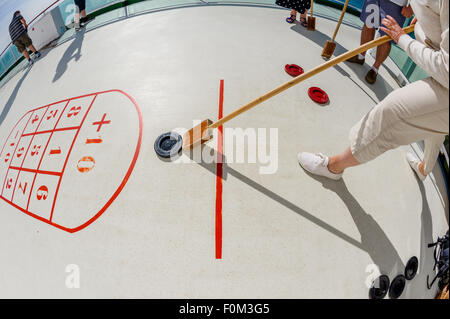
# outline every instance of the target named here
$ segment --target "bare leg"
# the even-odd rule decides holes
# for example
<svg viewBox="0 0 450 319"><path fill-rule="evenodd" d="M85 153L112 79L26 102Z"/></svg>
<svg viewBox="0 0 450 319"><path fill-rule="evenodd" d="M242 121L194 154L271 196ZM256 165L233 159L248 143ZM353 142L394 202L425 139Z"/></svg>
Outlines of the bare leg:
<svg viewBox="0 0 450 319"><path fill-rule="evenodd" d="M387 42L389 43L385 43L377 47L376 58L376 60L373 66L377 69L379 69L379 68L384 61L386 60L389 55L391 48L391 42Z"/></svg>
<svg viewBox="0 0 450 319"><path fill-rule="evenodd" d="M37 51L35 47L33 46L35 45L31 45L28 47L32 52L36 53Z"/></svg>
<svg viewBox="0 0 450 319"><path fill-rule="evenodd" d="M29 54L27 50L24 50L22 53L24 57L28 60L30 60L30 58Z"/></svg>
<svg viewBox="0 0 450 319"><path fill-rule="evenodd" d="M82 18L86 18L86 11L84 10L81 11L81 16Z"/></svg>
<svg viewBox="0 0 450 319"><path fill-rule="evenodd" d="M354 166L361 165L353 155L349 146L345 151L337 155L330 157L329 158L328 167L329 171L335 174L339 174L341 173L347 168Z"/></svg>
<svg viewBox="0 0 450 319"><path fill-rule="evenodd" d="M362 45L371 41L375 38L375 29L373 28L369 28L365 25L364 24L361 34L361 45ZM361 55L365 56L366 52L362 52Z"/></svg>
<svg viewBox="0 0 450 319"><path fill-rule="evenodd" d="M76 5L75 4L75 9L74 20L75 28L79 28L80 26L80 11L78 6Z"/></svg>
<svg viewBox="0 0 450 319"><path fill-rule="evenodd" d="M300 18L303 19L307 19L307 12L309 11L305 10L306 11L302 14L300 14Z"/></svg>

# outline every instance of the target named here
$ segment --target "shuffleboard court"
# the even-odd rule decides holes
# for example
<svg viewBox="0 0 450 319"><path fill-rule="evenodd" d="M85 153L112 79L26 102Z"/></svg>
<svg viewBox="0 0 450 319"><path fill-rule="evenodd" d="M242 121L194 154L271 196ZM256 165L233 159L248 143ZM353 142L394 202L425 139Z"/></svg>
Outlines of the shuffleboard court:
<svg viewBox="0 0 450 319"><path fill-rule="evenodd" d="M214 121L292 78L284 68L295 63L306 72L322 63L321 51L337 23L317 16L315 32L285 21L289 11L270 8L222 5L177 8L131 17L91 30L85 28L68 41L49 50L30 69L19 72L0 89L0 106L4 119L0 126L0 188L0 249L5 255L0 276L0 297L120 298L367 298L375 266L392 280L403 272L409 259L415 255L419 261L419 273L407 284L400 298L433 298L437 288L426 289L426 277L433 274L433 250L425 247L448 229L448 202L443 177L438 164L423 184L417 179L404 157L407 150L423 156L421 143L396 149L367 164L347 171L342 181L330 181L308 175L297 163L298 151L336 153L348 146L348 132L353 125L390 92L400 87L393 75L394 66L390 60L381 68L376 84L370 85L363 80L373 60L368 54L366 66L343 63L313 77L224 124L223 135L214 130L214 138L198 149L204 153L223 150L223 164L207 163L183 153L174 163L156 155L153 142L163 133L173 131L183 133L206 118ZM337 39L336 55L359 46L360 30L343 24ZM80 287L71 289L65 285L72 265L79 267ZM321 88L329 97L326 104L315 103L308 94L309 88ZM268 161L248 160L248 150L264 148ZM256 139L229 139L237 129L256 133ZM233 148L245 149L245 161L240 163Z"/></svg>
<svg viewBox="0 0 450 319"><path fill-rule="evenodd" d="M142 121L139 108L132 98L125 93L117 90L91 94L54 103L27 112L13 128L0 154L2 187L1 199L23 212L42 221L69 232L75 232L87 226L103 213L120 192L132 172L139 153L142 135ZM108 165L112 156L122 157L122 167L116 165L112 172ZM136 123L129 126L135 130L121 132L121 125L127 125L128 121ZM78 201L79 197L95 197L96 201L86 200ZM110 182L106 185L100 182L107 176ZM72 212L67 212L67 207L72 207ZM56 200L61 191L60 199L61 203ZM98 185L109 186L105 188Z"/></svg>

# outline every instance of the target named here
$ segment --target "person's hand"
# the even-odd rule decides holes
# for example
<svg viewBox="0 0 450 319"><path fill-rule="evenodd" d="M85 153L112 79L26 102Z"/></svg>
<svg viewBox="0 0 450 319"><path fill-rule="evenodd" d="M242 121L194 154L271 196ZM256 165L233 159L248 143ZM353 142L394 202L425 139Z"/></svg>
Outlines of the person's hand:
<svg viewBox="0 0 450 319"><path fill-rule="evenodd" d="M388 15L387 16L387 17L382 20L382 24L386 27L380 27L380 31L381 30L387 34L397 43L402 35L406 34L399 25L395 19Z"/></svg>
<svg viewBox="0 0 450 319"><path fill-rule="evenodd" d="M409 18L414 14L414 13L411 6L404 6L401 11L401 13L404 17Z"/></svg>

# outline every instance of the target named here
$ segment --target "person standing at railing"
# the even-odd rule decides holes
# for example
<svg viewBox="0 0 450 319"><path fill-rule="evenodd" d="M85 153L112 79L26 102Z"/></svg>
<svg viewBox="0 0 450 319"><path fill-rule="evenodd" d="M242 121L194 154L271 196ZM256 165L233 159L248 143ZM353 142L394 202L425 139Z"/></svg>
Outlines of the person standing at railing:
<svg viewBox="0 0 450 319"><path fill-rule="evenodd" d="M297 13L298 11L300 14L300 24L305 27L307 27L307 12L311 7L311 1L313 0L276 0L276 4L285 8L291 9L290 16L291 17L286 18L286 22L290 23L290 24L294 23L296 19Z"/></svg>
<svg viewBox="0 0 450 319"><path fill-rule="evenodd" d="M74 19L75 29L77 31L79 31L81 27L85 24L91 20L87 18L86 11L86 0L74 0L75 8L75 15ZM81 20L80 17L80 13L81 15Z"/></svg>
<svg viewBox="0 0 450 319"><path fill-rule="evenodd" d="M380 26L380 22L388 15L394 18L399 25L403 26L406 19L412 16L413 12L411 8L408 4L408 0L365 0L364 3L361 14L360 19L364 24L361 34L361 45L362 45L373 40L375 36L375 32ZM391 48L391 42L388 42L377 47L376 55L376 59L373 65L366 75L365 80L370 84L375 84L377 77L379 68L389 55ZM366 51L349 59L348 62L364 65L365 59ZM381 29L379 32L381 36L386 35Z"/></svg>
<svg viewBox="0 0 450 319"><path fill-rule="evenodd" d="M335 156L327 157L320 153L315 154L304 152L298 154L298 161L304 169L312 173L337 180L341 178L345 169L365 163L374 159L389 150L423 140L425 141L424 159L420 160L410 152L406 153L406 159L421 181L432 171L439 154L439 151L446 136L449 132L449 0L412 0L411 5L416 17L412 23L417 22L415 28L415 39L406 34L393 17L387 16L382 22L384 26L382 30L390 36L407 54L417 65L430 75L428 78L411 83L392 92L369 112L351 129L349 134L350 146L343 152Z"/></svg>
<svg viewBox="0 0 450 319"><path fill-rule="evenodd" d="M32 42L31 38L29 37L27 32L28 26L25 20L21 15L20 11L16 11L13 15L13 18L9 26L9 31L12 42L28 61L29 65L32 65L34 62L29 55L28 50L27 52L27 47L33 52L36 58L39 58L41 55L39 51L37 51Z"/></svg>

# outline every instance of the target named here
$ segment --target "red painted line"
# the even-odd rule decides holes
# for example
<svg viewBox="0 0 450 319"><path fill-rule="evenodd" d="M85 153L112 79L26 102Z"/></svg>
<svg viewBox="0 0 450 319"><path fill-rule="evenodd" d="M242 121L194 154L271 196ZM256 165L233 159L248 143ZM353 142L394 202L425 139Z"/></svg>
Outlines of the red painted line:
<svg viewBox="0 0 450 319"><path fill-rule="evenodd" d="M57 132L61 131L74 130L81 128L81 126L77 126L73 127L69 127L56 129L51 130L47 130L34 133L30 133L24 134L21 136L24 137L32 135L37 135L41 134Z"/></svg>
<svg viewBox="0 0 450 319"><path fill-rule="evenodd" d="M16 179L14 189L12 194L11 201L14 201L15 190L20 176L20 169L23 169L22 168L29 150L31 146L34 139L35 135L33 135L26 151L24 154L24 158L22 159L21 166L19 170L19 172ZM35 133L41 124L49 108L47 108L41 118L34 132ZM21 139L23 137L22 135ZM11 162L12 164L12 159Z"/></svg>
<svg viewBox="0 0 450 319"><path fill-rule="evenodd" d="M60 176L63 174L60 172L52 171L48 171L32 169L16 167L11 166L10 169L15 170L27 172L33 173L51 175L56 176Z"/></svg>
<svg viewBox="0 0 450 319"><path fill-rule="evenodd" d="M28 112L24 115L23 115L15 125L8 136L8 137L2 148L0 155L0 158L3 154L3 152L5 147L7 143L7 142L18 125L22 120L28 113Z"/></svg>
<svg viewBox="0 0 450 319"><path fill-rule="evenodd" d="M53 214L57 198L58 198L58 194L62 179L62 177L64 174L66 167L68 161L71 154L71 152L80 131L83 125L85 120L90 112L91 108L95 101L98 95L99 94L95 94L88 109L85 114L81 122L80 126L75 135L71 145L68 151L68 153L65 161L63 167L61 177L58 182L53 203L52 206L50 218L50 221L52 221Z"/></svg>
<svg viewBox="0 0 450 319"><path fill-rule="evenodd" d="M42 157L41 158L38 164L37 170L39 170L40 167L46 152L48 146L50 142L54 132L66 109L69 104L71 100L72 99L68 99L58 119L55 124L54 129L51 133L47 141L47 143L43 151ZM29 205L31 198L33 189L37 176L37 174L35 174L31 187L30 194L27 203L27 208L26 206L27 211L29 209ZM58 103L54 103L50 105L53 105Z"/></svg>
<svg viewBox="0 0 450 319"><path fill-rule="evenodd" d="M223 126L218 127L218 128L217 155L216 178L216 196L215 219L215 237L216 255L216 259L222 259L222 204L223 182ZM223 107L224 85L224 80L220 80L220 85L219 108L219 112L218 119L220 120L223 116Z"/></svg>
<svg viewBox="0 0 450 319"><path fill-rule="evenodd" d="M3 196L3 193L6 181L8 177L9 172L11 165L12 162L18 147L20 143L20 141L22 137L20 137L18 141L15 149L11 157L10 163L6 174L2 189L1 196ZM25 126L22 132L22 135L28 125L31 118L33 114L34 113L32 113Z"/></svg>
<svg viewBox="0 0 450 319"><path fill-rule="evenodd" d="M28 111L26 114L21 117L17 123L16 123L8 136L6 141L3 146L0 154L0 158L2 158L5 147L8 142L8 141L12 134L15 130L18 125L25 117L28 113ZM6 175L2 184L3 185L5 184L7 177L7 175ZM3 192L3 187L0 193L0 199ZM11 156L11 161L8 167L10 167L12 161L12 157ZM10 146L12 146L11 144Z"/></svg>
<svg viewBox="0 0 450 319"><path fill-rule="evenodd" d="M64 230L68 232L73 232L68 228L64 227L58 224L53 223L47 219L44 218L40 216L30 212L29 211L24 209L16 204L8 200L2 196L0 196L0 198L13 207L34 218L53 226L60 229ZM30 193L32 191L31 189Z"/></svg>

